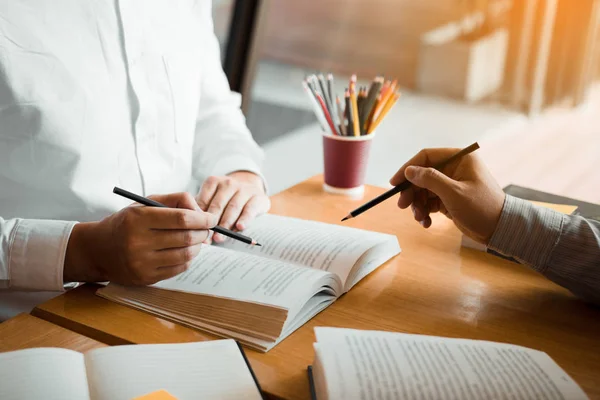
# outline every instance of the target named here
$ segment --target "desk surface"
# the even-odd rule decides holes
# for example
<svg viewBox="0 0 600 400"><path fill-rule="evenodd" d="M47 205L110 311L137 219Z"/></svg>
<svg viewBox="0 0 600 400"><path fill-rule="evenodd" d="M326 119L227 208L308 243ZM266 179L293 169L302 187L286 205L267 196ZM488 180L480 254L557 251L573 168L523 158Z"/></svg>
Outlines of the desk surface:
<svg viewBox="0 0 600 400"><path fill-rule="evenodd" d="M461 235L444 216L435 216L432 229L424 230L413 220L410 211L399 211L391 200L351 221L346 225L396 234L403 249L402 253L366 278L344 296L266 354L248 350L248 357L264 390L271 396L289 399L308 399L309 395L306 368L313 360L314 326L329 326L396 331L422 334L479 339L511 343L545 351L575 379L591 397L600 397L600 339L600 310L585 304L566 291L525 267L473 250L460 248ZM111 302L94 295L95 285L86 285L44 303L34 310L35 315L108 344L171 342L180 342L211 339L211 336ZM364 200L354 200L322 193L320 177L316 177L272 197L272 213L335 223ZM381 188L367 187L365 199L381 194Z"/></svg>
<svg viewBox="0 0 600 400"><path fill-rule="evenodd" d="M0 352L19 350L36 347L58 347L83 352L97 348L106 346L106 345L84 336L36 317L26 314L21 314L0 324Z"/></svg>

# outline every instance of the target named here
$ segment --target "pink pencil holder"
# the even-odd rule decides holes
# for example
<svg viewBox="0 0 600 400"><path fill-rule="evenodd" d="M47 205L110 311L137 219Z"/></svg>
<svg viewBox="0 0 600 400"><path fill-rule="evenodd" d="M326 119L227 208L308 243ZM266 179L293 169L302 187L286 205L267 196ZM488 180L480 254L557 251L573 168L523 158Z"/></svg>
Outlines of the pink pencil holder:
<svg viewBox="0 0 600 400"><path fill-rule="evenodd" d="M324 169L324 190L331 193L340 194L355 197L360 197L364 192L364 181L372 139L376 133L362 136L334 136L330 134L323 133Z"/></svg>

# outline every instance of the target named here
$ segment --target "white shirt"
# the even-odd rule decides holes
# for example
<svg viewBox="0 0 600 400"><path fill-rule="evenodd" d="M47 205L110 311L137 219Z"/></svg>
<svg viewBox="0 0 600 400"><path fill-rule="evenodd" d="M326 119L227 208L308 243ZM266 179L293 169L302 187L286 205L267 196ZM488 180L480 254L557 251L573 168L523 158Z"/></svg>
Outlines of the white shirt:
<svg viewBox="0 0 600 400"><path fill-rule="evenodd" d="M195 192L205 177L243 170L259 173L262 153L251 137L240 109L240 95L231 92L221 67L218 42L213 31L211 0L30 0L0 2L0 288L14 290L59 291L63 290L63 262L70 232L76 221L98 220L128 205L129 201L111 193L116 185L145 195L183 191ZM0 319L31 307L25 294L0 289ZM38 294L34 303L45 297Z"/></svg>

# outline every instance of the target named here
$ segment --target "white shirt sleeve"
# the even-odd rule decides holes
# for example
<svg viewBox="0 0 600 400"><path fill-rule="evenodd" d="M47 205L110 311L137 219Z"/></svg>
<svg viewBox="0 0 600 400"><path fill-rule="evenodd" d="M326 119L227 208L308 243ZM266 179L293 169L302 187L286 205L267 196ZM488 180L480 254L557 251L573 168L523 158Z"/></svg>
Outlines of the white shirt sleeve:
<svg viewBox="0 0 600 400"><path fill-rule="evenodd" d="M63 268L66 249L70 234L75 222L47 220L19 219L18 218L6 220L0 217L0 288L39 291L63 291Z"/></svg>
<svg viewBox="0 0 600 400"><path fill-rule="evenodd" d="M195 132L194 147L194 177L200 181L211 175L224 175L237 171L249 171L261 176L261 166L263 158L263 152L253 139L251 134L245 123L245 118L240 108L241 102L241 96L231 91L220 61L220 50L218 41L214 33L211 8L211 1L201 1L196 4L199 23L203 28L203 42L201 92Z"/></svg>

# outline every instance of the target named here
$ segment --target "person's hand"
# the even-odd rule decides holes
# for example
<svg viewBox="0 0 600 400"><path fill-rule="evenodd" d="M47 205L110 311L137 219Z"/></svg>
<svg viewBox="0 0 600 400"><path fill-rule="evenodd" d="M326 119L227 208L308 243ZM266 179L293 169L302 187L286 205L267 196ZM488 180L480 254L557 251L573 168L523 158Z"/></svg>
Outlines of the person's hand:
<svg viewBox="0 0 600 400"><path fill-rule="evenodd" d="M393 186L398 185L406 179L413 184L410 188L402 192L397 205L402 209L411 206L415 218L423 227L428 228L432 223L430 213L441 212L451 219L464 234L481 243L487 244L494 232L500 217L504 203L505 195L482 161L473 153L463 157L447 166L441 172L430 167L441 162L457 153L461 149L425 149L420 152L403 166L399 170L390 181Z"/></svg>
<svg viewBox="0 0 600 400"><path fill-rule="evenodd" d="M216 225L216 217L200 210L193 197L187 193L151 196L149 197L171 208L147 207L135 203L98 222L75 224L68 242L63 274L65 282L88 282L109 281L126 285L149 285L182 273L188 268L192 259L199 253L202 242L209 236L208 229Z"/></svg>
<svg viewBox="0 0 600 400"><path fill-rule="evenodd" d="M270 201L265 191L262 179L254 173L248 172L234 172L227 176L219 177L212 176L206 179L196 199L198 204L201 209L216 216L219 226L238 231L244 230L252 220L258 216L267 212L270 208ZM227 239L222 235L216 234L211 238L218 243Z"/></svg>

